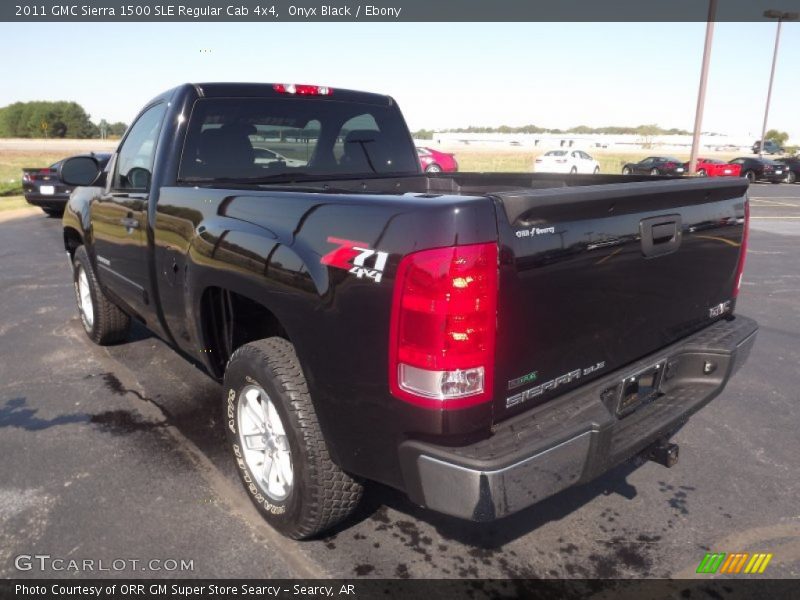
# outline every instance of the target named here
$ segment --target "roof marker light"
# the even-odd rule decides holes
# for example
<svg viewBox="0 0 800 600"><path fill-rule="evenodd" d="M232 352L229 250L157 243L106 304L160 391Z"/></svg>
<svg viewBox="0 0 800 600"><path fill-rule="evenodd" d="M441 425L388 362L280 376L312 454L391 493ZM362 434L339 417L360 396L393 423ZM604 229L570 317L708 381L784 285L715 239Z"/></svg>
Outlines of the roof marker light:
<svg viewBox="0 0 800 600"><path fill-rule="evenodd" d="M323 86L284 83L286 84L274 84L273 88L275 92L295 95L318 96L327 96L332 95L333 91L331 87Z"/></svg>

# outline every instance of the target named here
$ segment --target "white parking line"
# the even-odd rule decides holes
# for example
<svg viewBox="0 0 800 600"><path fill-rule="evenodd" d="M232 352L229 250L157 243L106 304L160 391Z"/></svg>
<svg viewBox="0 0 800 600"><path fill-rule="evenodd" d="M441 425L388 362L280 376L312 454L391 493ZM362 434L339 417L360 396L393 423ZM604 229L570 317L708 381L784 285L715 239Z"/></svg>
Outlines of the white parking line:
<svg viewBox="0 0 800 600"><path fill-rule="evenodd" d="M773 198L750 198L750 200L754 202L756 206L764 207L769 206L779 206L798 208L800 205L792 203L786 202L780 202ZM786 198L789 199L794 199L792 198Z"/></svg>

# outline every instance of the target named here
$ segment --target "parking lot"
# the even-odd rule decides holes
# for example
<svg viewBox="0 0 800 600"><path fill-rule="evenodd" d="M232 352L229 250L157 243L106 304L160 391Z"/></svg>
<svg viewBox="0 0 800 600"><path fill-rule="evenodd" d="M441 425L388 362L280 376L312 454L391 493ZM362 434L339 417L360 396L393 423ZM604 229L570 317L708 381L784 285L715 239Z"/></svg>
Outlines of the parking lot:
<svg viewBox="0 0 800 600"><path fill-rule="evenodd" d="M768 574L773 577L800 577L800 474L798 424L800 420L800 185L753 185L750 251L737 310L760 321L761 330L751 357L725 391L678 433L681 461L671 470L652 463L621 466L589 485L569 490L493 525L477 525L438 515L411 505L399 492L372 486L357 514L325 539L296 543L279 537L260 518L240 485L222 436L219 385L139 326L128 343L102 349L85 337L74 306L71 276L63 251L59 221L34 213L0 222L3 318L0 322L0 539L0 576L33 577L64 575L51 569L20 571L15 566L15 556L41 554L68 559L162 561L160 569L131 564L101 575L208 577L415 577L506 578L529 577L691 577L706 552L773 552ZM191 570L164 570L166 560L191 561Z"/></svg>

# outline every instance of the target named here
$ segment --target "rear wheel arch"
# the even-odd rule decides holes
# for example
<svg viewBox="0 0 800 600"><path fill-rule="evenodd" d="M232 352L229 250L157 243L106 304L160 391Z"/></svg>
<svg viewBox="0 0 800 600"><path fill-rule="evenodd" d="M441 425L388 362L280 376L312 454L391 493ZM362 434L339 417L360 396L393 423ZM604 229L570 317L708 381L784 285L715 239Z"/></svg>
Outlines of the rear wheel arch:
<svg viewBox="0 0 800 600"><path fill-rule="evenodd" d="M221 378L224 373L226 364L235 350L248 343L271 337L278 337L291 341L285 326L272 310L263 303L248 296L224 287L211 285L205 288L200 297L200 325L198 333L202 340L202 353L209 353L208 362L214 376Z"/></svg>

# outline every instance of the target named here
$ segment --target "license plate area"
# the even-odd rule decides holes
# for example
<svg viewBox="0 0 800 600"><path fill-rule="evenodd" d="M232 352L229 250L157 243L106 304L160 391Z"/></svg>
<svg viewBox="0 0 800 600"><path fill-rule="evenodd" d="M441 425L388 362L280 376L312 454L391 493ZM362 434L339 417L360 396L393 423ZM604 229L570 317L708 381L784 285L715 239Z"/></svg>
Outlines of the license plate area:
<svg viewBox="0 0 800 600"><path fill-rule="evenodd" d="M619 394L617 401L616 413L619 418L630 414L643 405L652 402L661 395L659 390L665 368L666 361L661 361L653 365L625 377L618 386Z"/></svg>
<svg viewBox="0 0 800 600"><path fill-rule="evenodd" d="M53 186L48 186L42 185L44 186L40 186L40 193L44 195L53 195L55 192L55 187Z"/></svg>

